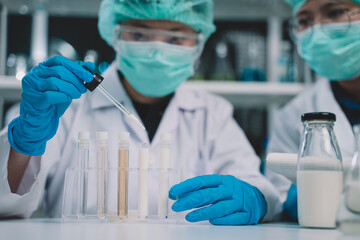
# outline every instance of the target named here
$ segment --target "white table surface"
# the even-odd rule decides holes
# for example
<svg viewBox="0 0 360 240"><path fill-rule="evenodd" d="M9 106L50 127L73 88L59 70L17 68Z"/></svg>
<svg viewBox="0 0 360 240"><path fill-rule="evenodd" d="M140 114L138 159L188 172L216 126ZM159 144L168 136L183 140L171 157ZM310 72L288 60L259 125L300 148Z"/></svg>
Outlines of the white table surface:
<svg viewBox="0 0 360 240"><path fill-rule="evenodd" d="M345 236L338 230L310 229L300 228L297 224L283 223L260 224L253 226L221 226L189 224L180 224L176 225L166 224L136 223L66 223L62 224L60 220L56 219L32 219L28 220L14 220L0 221L0 240L22 240L26 239L43 240L65 239L74 240L88 240L99 239L104 240L111 239L122 240L126 239L137 240L167 240L171 239L186 240L196 239L217 240L239 239L254 240L258 239L293 240L344 240L351 240L355 239L359 240L360 236Z"/></svg>

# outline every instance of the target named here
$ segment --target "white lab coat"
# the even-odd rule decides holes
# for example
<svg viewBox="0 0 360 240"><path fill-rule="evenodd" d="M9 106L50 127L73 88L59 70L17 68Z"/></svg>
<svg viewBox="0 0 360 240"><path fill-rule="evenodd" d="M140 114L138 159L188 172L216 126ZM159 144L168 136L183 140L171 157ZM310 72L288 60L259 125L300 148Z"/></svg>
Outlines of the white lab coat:
<svg viewBox="0 0 360 240"><path fill-rule="evenodd" d="M255 154L242 130L238 126L232 116L233 112L232 106L224 100L216 96L200 91L185 90L181 86L175 93L166 110L151 144L146 133L127 118L107 99L96 91L85 94L80 100L74 100L69 108L61 118L57 134L47 144L46 151L42 157L32 157L17 195L11 193L6 179L9 148L5 128L0 136L0 169L1 173L0 192L0 216L17 215L27 217L37 209L38 205L43 199L45 203L45 214L50 217L60 217L61 213L64 179L64 175L67 168L76 161L77 149L77 132L82 131L90 131L93 139L91 145L90 160L95 162L94 137L96 131L109 131L109 165L116 166L117 159L117 133L127 131L131 133L130 148L130 168L136 168L138 163L138 147L140 143L149 143L152 156L149 167L159 167L160 133L172 133L171 167L180 170L182 180L192 177L207 174L228 174L233 175L257 187L266 198L268 205L268 212L263 220L271 220L281 212L281 206L276 188L259 172L259 159ZM118 77L115 64L112 64L104 75L105 79L102 85L131 111L136 112ZM157 183L149 179L149 192L156 191ZM149 202L150 214L156 212L157 205ZM116 186L109 186L109 189L116 188Z"/></svg>
<svg viewBox="0 0 360 240"><path fill-rule="evenodd" d="M320 79L313 87L300 94L289 103L282 108L276 115L276 117L270 138L267 152L292 153L298 153L303 130L303 126L301 122L301 114L309 112L331 112L336 114L336 120L334 128L335 133L343 158L351 158L355 150L355 141L351 125L334 96L328 79ZM282 203L287 199L287 193L292 183L286 178L271 171L266 168L266 177L277 187L280 192Z"/></svg>

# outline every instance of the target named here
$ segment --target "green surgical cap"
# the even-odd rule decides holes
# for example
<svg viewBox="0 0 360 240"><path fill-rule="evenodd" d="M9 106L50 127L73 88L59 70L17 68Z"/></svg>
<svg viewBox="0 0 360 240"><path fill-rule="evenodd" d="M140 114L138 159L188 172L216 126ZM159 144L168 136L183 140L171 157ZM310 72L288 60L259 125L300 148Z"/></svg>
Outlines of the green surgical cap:
<svg viewBox="0 0 360 240"><path fill-rule="evenodd" d="M285 2L289 4L293 9L293 14L295 15L296 13L307 0L285 0ZM352 0L352 1L360 4L360 0Z"/></svg>
<svg viewBox="0 0 360 240"><path fill-rule="evenodd" d="M188 25L198 32L203 34L207 40L213 32L215 32L216 28L213 22L213 0L103 0L100 7L99 15L98 28L101 36L111 47L113 44L113 33L114 27L117 23L127 21L132 19L153 20L169 20L179 22Z"/></svg>

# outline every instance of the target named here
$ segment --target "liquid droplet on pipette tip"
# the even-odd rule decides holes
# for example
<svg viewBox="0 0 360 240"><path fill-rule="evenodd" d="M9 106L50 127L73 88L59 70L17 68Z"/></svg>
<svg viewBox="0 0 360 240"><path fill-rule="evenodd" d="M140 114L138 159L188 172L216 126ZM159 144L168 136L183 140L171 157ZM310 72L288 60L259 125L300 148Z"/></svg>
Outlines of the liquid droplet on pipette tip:
<svg viewBox="0 0 360 240"><path fill-rule="evenodd" d="M146 130L144 126L142 124L138 119L138 118L135 117L134 114L130 114L129 118L135 123L139 126L145 131Z"/></svg>

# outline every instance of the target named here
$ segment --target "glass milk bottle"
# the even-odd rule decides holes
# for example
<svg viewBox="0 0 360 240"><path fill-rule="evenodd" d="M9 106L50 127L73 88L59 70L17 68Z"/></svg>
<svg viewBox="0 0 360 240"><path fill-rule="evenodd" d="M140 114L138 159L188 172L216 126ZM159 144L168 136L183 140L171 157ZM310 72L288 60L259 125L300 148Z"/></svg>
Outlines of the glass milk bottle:
<svg viewBox="0 0 360 240"><path fill-rule="evenodd" d="M354 135L355 135L356 151L352 160L350 168L348 171L345 184L344 194L343 194L338 217L340 224L340 229L346 234L355 234L360 235L360 125L356 125L353 127Z"/></svg>
<svg viewBox="0 0 360 240"><path fill-rule="evenodd" d="M297 171L298 207L299 224L303 227L326 228L336 228L336 218L342 192L343 188L343 182L342 159L338 144L333 129L336 118L335 114L322 112L305 113L301 117L304 127L301 146L299 152Z"/></svg>

